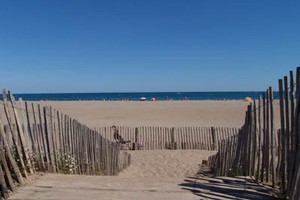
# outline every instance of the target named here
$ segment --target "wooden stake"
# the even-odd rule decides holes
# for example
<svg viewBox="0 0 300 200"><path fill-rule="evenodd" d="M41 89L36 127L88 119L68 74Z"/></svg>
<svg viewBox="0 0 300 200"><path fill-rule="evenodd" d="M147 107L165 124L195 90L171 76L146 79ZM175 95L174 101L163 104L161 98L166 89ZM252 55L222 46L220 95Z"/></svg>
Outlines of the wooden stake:
<svg viewBox="0 0 300 200"><path fill-rule="evenodd" d="M12 122L8 108L7 98L6 97L6 92L4 88L2 91L2 96L4 105L4 109L8 123L12 137L14 145L15 145L16 150L20 165L21 165L21 169L25 178L27 178L28 177L26 169L26 166L24 162L22 153L21 148L19 145L19 141L17 135L15 133Z"/></svg>
<svg viewBox="0 0 300 200"><path fill-rule="evenodd" d="M270 101L270 110L271 134L271 166L272 182L272 186L274 189L275 185L276 178L275 169L275 165L276 167L275 160L275 137L274 122L274 117L273 100L273 94L272 87L269 87L269 89L270 97L269 95Z"/></svg>

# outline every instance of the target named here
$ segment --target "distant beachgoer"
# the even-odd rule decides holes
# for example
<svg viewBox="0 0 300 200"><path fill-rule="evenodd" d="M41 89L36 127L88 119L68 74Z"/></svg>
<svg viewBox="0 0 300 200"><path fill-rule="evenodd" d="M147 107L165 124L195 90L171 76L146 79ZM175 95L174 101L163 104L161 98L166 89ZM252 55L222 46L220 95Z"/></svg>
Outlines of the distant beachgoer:
<svg viewBox="0 0 300 200"><path fill-rule="evenodd" d="M144 140L140 139L142 140L139 140L138 144L138 148L139 150L143 150L144 148Z"/></svg>
<svg viewBox="0 0 300 200"><path fill-rule="evenodd" d="M129 141L125 141L121 136L119 133L119 132L115 125L113 125L112 128L114 131L114 136L113 134L114 139L117 143L124 144L131 142Z"/></svg>

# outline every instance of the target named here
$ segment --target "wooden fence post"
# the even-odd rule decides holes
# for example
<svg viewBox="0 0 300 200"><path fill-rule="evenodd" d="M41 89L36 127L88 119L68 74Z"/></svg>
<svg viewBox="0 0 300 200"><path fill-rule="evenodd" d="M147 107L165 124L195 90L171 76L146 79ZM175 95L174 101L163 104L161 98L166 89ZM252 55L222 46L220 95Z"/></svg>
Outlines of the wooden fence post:
<svg viewBox="0 0 300 200"><path fill-rule="evenodd" d="M270 93L268 88L267 92L266 105L267 103L266 110L266 154L265 152L266 156L266 182L269 182L270 160L270 127L269 129L270 125Z"/></svg>
<svg viewBox="0 0 300 200"><path fill-rule="evenodd" d="M135 141L133 145L133 149L135 150L139 150L139 135L138 128L135 128Z"/></svg>
<svg viewBox="0 0 300 200"><path fill-rule="evenodd" d="M215 128L213 127L211 127L211 133L213 149L214 150L216 151L217 149L217 144L216 137Z"/></svg>
<svg viewBox="0 0 300 200"><path fill-rule="evenodd" d="M281 130L280 128L281 134L280 133L281 139L281 159L280 170L282 186L282 190L285 191L285 187L286 187L285 183L286 177L285 179L286 163L286 140L285 133L284 108L283 89L283 83L282 79L279 79L279 92L280 110L280 114Z"/></svg>
<svg viewBox="0 0 300 200"><path fill-rule="evenodd" d="M247 160L246 165L246 175L251 175L252 158L252 154L253 154L251 142L252 136L252 123L253 119L252 114L252 103L248 106L247 113L247 130L246 147L247 145L246 160Z"/></svg>
<svg viewBox="0 0 300 200"><path fill-rule="evenodd" d="M253 118L252 125L252 130L251 128L252 134L252 146L253 150L252 161L252 167L251 175L254 176L255 174L258 160L257 159L257 111L256 102L254 99L253 104L253 110L251 111L252 113L252 120Z"/></svg>
<svg viewBox="0 0 300 200"><path fill-rule="evenodd" d="M9 127L12 137L13 141L17 154L21 167L21 169L23 173L26 178L28 177L25 164L23 158L23 157L20 146L19 147L18 137L15 133L13 126L12 120L8 109L9 106L7 102L6 92L4 88L2 91L2 94L4 109L8 123Z"/></svg>
<svg viewBox="0 0 300 200"><path fill-rule="evenodd" d="M274 121L274 117L273 100L273 92L272 87L269 87L270 99L270 110L271 134L271 164L272 182L272 186L274 189L275 185L276 178L275 169L275 142Z"/></svg>
<svg viewBox="0 0 300 200"><path fill-rule="evenodd" d="M31 175L33 172L30 159L28 153L27 145L25 140L23 131L21 123L19 117L16 107L14 98L11 92L12 91L8 91L10 98L10 100L14 115L17 127L17 129L20 141L21 141L21 148L23 152L25 163L26 161L25 170L27 167Z"/></svg>
<svg viewBox="0 0 300 200"><path fill-rule="evenodd" d="M13 158L11 150L7 142L6 135L4 131L3 125L0 119L0 134L3 141L5 152L11 165L13 170L16 175L18 181L20 185L22 185L24 184L24 180L17 164L14 158Z"/></svg>
<svg viewBox="0 0 300 200"><path fill-rule="evenodd" d="M292 199L299 199L300 195L299 193L300 179L300 153L299 149L300 147L300 143L299 139L300 137L299 132L300 126L299 128L300 112L300 95L299 91L300 87L300 67L297 67L296 80L296 104L294 119L294 128L295 146L294 165L292 166L290 171L292 179L290 184L288 185L290 186L289 191L289 198Z"/></svg>
<svg viewBox="0 0 300 200"><path fill-rule="evenodd" d="M13 192L15 191L15 187L12 176L10 170L10 169L7 162L5 154L5 151L3 147L3 139L1 134L0 136L0 162L2 163L6 177L8 186L11 190ZM1 164L0 167L1 169Z"/></svg>
<svg viewBox="0 0 300 200"><path fill-rule="evenodd" d="M22 99L23 98L19 98L19 106L18 110L19 110L21 124L21 128L22 128L25 140L25 143L28 145L26 146L28 153L29 159L32 160L33 150L33 142L31 138L31 136L29 132L27 116L26 111L25 104ZM34 168L32 168L32 173L34 173ZM33 165L32 162L31 165Z"/></svg>
<svg viewBox="0 0 300 200"><path fill-rule="evenodd" d="M173 127L171 130L171 149L173 150L177 149L177 145L175 141L175 134L174 136L175 132L175 128Z"/></svg>
<svg viewBox="0 0 300 200"><path fill-rule="evenodd" d="M47 111L48 110L47 107L43 107L43 111L45 126L45 138L47 149L47 151L49 155L49 162L51 162L47 165L52 168L51 169L49 168L47 169L53 171L51 172L56 172L54 157L53 148L51 137L51 136L53 133L51 129L50 120L49 118L48 120L48 116L50 116Z"/></svg>
<svg viewBox="0 0 300 200"><path fill-rule="evenodd" d="M291 140L290 123L290 116L289 106L290 102L289 99L289 91L288 86L289 88L288 82L288 78L286 75L284 78L284 90L285 108L285 117L286 121L285 125L286 129L285 128L286 144L286 152L287 158L286 156L287 163L285 169L285 175L289 174L289 170L291 157L290 158L291 150ZM285 177L285 184L287 180L286 175ZM285 189L284 187L284 191L285 193ZM286 183L288 184L288 182ZM286 186L288 187L288 185Z"/></svg>
<svg viewBox="0 0 300 200"><path fill-rule="evenodd" d="M262 101L262 97L260 94L258 105L258 158L257 158L258 160L256 174L256 180L259 180L261 171L260 169L262 168L261 165L261 161L262 155L261 157L262 151L262 135L261 118L261 107Z"/></svg>
<svg viewBox="0 0 300 200"><path fill-rule="evenodd" d="M1 196L5 199L7 199L9 195L8 187L7 186L4 175L1 165L0 166L0 180L1 190L0 192L2 193Z"/></svg>
<svg viewBox="0 0 300 200"><path fill-rule="evenodd" d="M45 125L43 122L42 117L40 104L38 104L38 114L39 118L40 132L41 141L44 148L43 147L45 157L46 159L47 170L51 169L50 168L50 162L48 149L47 144L46 138L45 131L44 129Z"/></svg>
<svg viewBox="0 0 300 200"><path fill-rule="evenodd" d="M42 147L43 149L41 135L41 131L40 127L37 123L36 116L37 113L35 111L34 105L32 102L32 110L33 114L34 124L33 130L35 133L37 144L38 151L38 155L40 162L39 164L43 165L41 166L44 171L46 170L46 168L44 160L44 153Z"/></svg>
<svg viewBox="0 0 300 200"><path fill-rule="evenodd" d="M37 147L36 140L36 139L33 133L32 126L31 128L31 123L29 115L29 111L28 104L25 100L25 111L27 120L27 124L28 132L31 142L33 154L33 160L36 160L37 154L37 150L36 145ZM23 125L26 126L26 124ZM34 169L33 169L34 171L36 170Z"/></svg>
<svg viewBox="0 0 300 200"><path fill-rule="evenodd" d="M290 135L291 143L290 160L288 172L289 172L288 179L288 186L289 188L293 177L292 176L293 167L295 162L294 157L295 159L295 136L294 132L295 120L295 104L294 100L295 98L294 94L295 90L294 73L293 71L290 71L290 110L291 128Z"/></svg>

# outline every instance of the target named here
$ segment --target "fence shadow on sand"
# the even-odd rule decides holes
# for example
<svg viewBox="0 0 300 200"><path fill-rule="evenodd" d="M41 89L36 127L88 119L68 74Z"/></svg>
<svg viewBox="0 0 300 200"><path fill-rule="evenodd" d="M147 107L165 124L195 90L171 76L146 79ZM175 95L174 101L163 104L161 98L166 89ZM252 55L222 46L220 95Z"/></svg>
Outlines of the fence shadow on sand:
<svg viewBox="0 0 300 200"><path fill-rule="evenodd" d="M210 177L192 176L194 177L189 177L184 180L184 183L178 185L184 190L187 190L200 197L200 199L224 200L225 199L248 199L267 200L276 199L269 193L268 189L258 184L256 181L249 177L220 177L214 178Z"/></svg>

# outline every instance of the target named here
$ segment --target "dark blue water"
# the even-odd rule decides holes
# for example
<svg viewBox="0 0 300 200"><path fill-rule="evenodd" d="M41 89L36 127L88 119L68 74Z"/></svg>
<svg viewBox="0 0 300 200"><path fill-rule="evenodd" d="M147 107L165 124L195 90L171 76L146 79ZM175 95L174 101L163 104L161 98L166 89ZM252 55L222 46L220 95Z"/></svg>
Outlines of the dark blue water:
<svg viewBox="0 0 300 200"><path fill-rule="evenodd" d="M135 101L139 101L141 97L145 97L147 100L151 100L151 98L155 98L157 100L238 100L245 99L245 97L250 97L253 99L258 99L264 92L140 92L138 93L62 93L40 94L14 94L15 99L21 98L24 100L36 101L41 100L51 100L68 101L91 100L98 100L115 101L126 100ZM279 95L275 92L274 96L275 98Z"/></svg>

